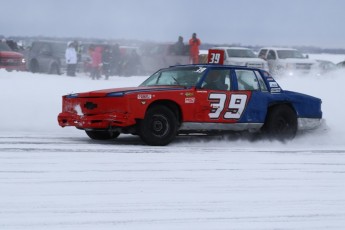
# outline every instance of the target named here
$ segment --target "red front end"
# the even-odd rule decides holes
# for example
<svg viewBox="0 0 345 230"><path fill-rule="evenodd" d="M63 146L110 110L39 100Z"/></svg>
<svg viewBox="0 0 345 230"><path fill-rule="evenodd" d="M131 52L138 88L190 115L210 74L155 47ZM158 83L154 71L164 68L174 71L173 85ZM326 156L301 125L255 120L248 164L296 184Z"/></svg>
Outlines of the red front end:
<svg viewBox="0 0 345 230"><path fill-rule="evenodd" d="M10 71L15 70L21 71L25 71L26 69L26 62L23 54L11 51L0 51L0 68L3 68Z"/></svg>
<svg viewBox="0 0 345 230"><path fill-rule="evenodd" d="M103 90L99 91L96 91L74 95L69 95L63 96L62 112L58 116L59 125L63 127L68 126L74 126L80 129L108 129L112 127L128 127L133 125L136 123L135 118L142 116L144 116L139 114L133 114L134 109L130 109L132 97L130 96L124 96L120 90L118 94L113 90Z"/></svg>

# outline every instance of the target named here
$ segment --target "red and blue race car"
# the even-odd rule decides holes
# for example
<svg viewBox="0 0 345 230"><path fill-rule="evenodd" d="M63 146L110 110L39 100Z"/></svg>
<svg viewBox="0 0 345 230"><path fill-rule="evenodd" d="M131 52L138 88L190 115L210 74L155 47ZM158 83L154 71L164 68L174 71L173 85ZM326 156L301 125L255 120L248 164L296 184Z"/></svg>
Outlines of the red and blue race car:
<svg viewBox="0 0 345 230"><path fill-rule="evenodd" d="M185 134L248 131L254 133L262 133L272 138L285 139L292 139L298 130L316 128L322 120L321 99L300 93L283 90L269 73L260 69L235 66L208 64L174 66L159 70L137 87L108 89L67 95L63 96L63 110L58 116L59 126L73 126L84 131L91 139L102 140L117 138L122 132L137 135L147 144L157 146L169 144L178 134Z"/></svg>

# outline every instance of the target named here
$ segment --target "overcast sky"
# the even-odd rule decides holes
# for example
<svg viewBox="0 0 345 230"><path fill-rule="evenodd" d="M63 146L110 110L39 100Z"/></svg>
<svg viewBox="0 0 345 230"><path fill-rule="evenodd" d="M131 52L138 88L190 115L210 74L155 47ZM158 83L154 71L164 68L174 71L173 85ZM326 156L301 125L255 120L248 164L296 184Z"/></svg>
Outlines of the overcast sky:
<svg viewBox="0 0 345 230"><path fill-rule="evenodd" d="M310 45L325 48L345 48L345 0L339 0L202 0L9 0L0 0L0 35L9 36L17 35L26 36L33 36L37 35L63 37L70 37L74 36L92 38L121 39L135 39L147 41L175 42L180 34L186 42L195 31L203 43L239 43L243 45Z"/></svg>

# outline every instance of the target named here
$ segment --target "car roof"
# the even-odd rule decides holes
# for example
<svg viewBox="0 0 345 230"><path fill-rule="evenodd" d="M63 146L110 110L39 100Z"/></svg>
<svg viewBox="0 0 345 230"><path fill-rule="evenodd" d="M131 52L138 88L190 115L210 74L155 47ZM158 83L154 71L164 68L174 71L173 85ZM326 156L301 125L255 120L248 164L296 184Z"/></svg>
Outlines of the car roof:
<svg viewBox="0 0 345 230"><path fill-rule="evenodd" d="M246 50L251 50L251 49L244 47L229 47L224 46L220 47L214 47L210 49L231 49Z"/></svg>
<svg viewBox="0 0 345 230"><path fill-rule="evenodd" d="M262 50L266 49L269 50L267 49L276 50L298 50L293 48L279 47L264 47L259 50Z"/></svg>
<svg viewBox="0 0 345 230"><path fill-rule="evenodd" d="M180 65L176 65L165 68L162 69L167 69L177 67L198 67L215 68L228 68L244 69L256 71L262 71L261 69L257 68L248 67L244 66L230 65L212 64L204 63L206 64L194 64Z"/></svg>

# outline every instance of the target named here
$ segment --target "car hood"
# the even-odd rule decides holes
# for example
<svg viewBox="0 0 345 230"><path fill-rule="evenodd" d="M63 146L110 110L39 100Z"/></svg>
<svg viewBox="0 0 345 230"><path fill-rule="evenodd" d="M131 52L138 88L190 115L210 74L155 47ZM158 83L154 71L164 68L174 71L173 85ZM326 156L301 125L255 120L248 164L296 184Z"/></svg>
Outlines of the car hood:
<svg viewBox="0 0 345 230"><path fill-rule="evenodd" d="M118 96L122 96L126 94L145 92L163 91L172 90L180 90L185 89L185 87L179 86L152 86L148 87L132 87L118 88L106 89L94 91L80 93L67 95L67 96L72 97L76 97L80 98L82 97L86 98L95 97Z"/></svg>
<svg viewBox="0 0 345 230"><path fill-rule="evenodd" d="M247 58L233 57L229 57L231 58L227 59L227 61L232 62L250 62L261 63L265 63L266 61L262 59L258 58Z"/></svg>
<svg viewBox="0 0 345 230"><path fill-rule="evenodd" d="M311 64L316 64L317 62L315 60L309 59L292 58L287 58L285 59L281 59L283 60L287 63L296 63Z"/></svg>
<svg viewBox="0 0 345 230"><path fill-rule="evenodd" d="M9 51L0 51L0 57L4 57L15 58L22 58L23 56L23 54L17 52Z"/></svg>

